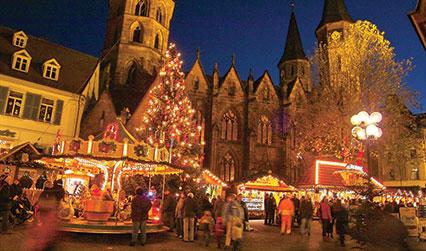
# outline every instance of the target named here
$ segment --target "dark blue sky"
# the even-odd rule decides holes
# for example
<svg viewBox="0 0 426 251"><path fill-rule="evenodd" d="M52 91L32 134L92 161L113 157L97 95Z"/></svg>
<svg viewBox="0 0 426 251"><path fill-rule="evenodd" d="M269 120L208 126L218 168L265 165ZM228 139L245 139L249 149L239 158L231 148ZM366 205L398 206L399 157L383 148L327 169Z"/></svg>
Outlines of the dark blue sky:
<svg viewBox="0 0 426 251"><path fill-rule="evenodd" d="M171 27L171 41L175 42L183 54L186 70L192 65L197 47L201 48L201 59L207 73L211 73L215 62L219 63L220 73L225 73L229 68L232 53L236 54L238 70L241 78L246 79L248 71L252 68L256 78L262 74L265 69L269 70L276 84L278 77L276 65L282 53L290 15L289 0L177 0ZM0 0L0 25L21 29L32 35L43 37L68 47L98 56L103 45L108 0ZM426 54L406 14L415 8L416 0L345 0L349 12L354 19L366 19L376 24L395 48L398 59L412 58L416 67L406 79L410 86L422 93L420 102L426 105ZM311 55L315 46L315 38L314 31L320 20L322 14L323 0L298 0L296 6L296 15L306 54Z"/></svg>

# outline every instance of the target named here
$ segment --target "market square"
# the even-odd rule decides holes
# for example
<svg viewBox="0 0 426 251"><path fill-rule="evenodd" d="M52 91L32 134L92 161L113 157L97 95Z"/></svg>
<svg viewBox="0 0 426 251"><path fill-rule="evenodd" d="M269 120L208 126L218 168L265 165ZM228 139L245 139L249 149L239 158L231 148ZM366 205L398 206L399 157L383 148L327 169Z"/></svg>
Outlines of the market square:
<svg viewBox="0 0 426 251"><path fill-rule="evenodd" d="M169 250L422 250L426 249L426 114L423 109L426 73L426 0L415 0L393 3L345 0L301 1L241 1L110 0L74 3L66 1L46 3L42 8L36 1L21 9L15 2L4 4L0 14L0 215L1 223L0 250L129 250L136 249Z"/></svg>

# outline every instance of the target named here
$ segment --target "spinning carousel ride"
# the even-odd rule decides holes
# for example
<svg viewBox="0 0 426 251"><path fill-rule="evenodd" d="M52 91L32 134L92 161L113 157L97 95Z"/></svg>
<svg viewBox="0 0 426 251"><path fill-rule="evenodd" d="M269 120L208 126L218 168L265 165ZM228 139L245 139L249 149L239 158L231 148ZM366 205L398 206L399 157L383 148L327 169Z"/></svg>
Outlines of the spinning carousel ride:
<svg viewBox="0 0 426 251"><path fill-rule="evenodd" d="M121 234L131 232L132 225L130 219L130 201L123 188L122 181L124 176L141 175L148 178L151 183L151 177L162 176L162 193L164 193L166 176L183 173L183 169L170 163L170 155L168 149L152 147L144 142L136 140L127 130L121 122L117 121L107 126L105 132L97 137L89 136L88 140L75 139L70 141L61 140L58 136L51 155L43 156L38 162L43 164L49 168L60 171L64 184L64 188L69 196L69 202L59 214L63 220L62 230L72 232ZM154 192L150 190L149 194L152 200L153 206L150 212L147 227L147 232L159 232L167 230L161 222L160 211L161 197L153 196ZM151 187L150 183L147 187Z"/></svg>

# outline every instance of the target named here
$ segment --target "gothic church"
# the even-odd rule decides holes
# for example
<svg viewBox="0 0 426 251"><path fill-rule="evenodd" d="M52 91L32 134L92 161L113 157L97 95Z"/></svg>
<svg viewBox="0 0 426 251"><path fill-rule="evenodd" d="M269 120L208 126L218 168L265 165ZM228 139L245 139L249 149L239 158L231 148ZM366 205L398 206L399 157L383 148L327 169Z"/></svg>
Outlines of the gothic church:
<svg viewBox="0 0 426 251"><path fill-rule="evenodd" d="M198 52L192 67L186 76L186 84L193 106L197 111L197 121L203 129L204 151L204 160L203 167L211 170L226 182L241 180L255 174L270 171L281 176L291 183L298 177L297 163L293 161L295 155L293 134L289 127L286 114L301 107L311 89L310 64L304 52L294 11L290 18L282 58L277 57L280 83L275 84L267 70L259 77L255 78L250 71L244 78L236 69L234 58L227 72L221 74L216 64L211 71L205 71ZM86 139L88 135L101 132L105 125L120 116L121 120L131 132L135 132L138 125L139 111L137 107L154 81L161 65L167 45L175 4L175 0L110 0L106 34L103 53L101 60L101 83L103 92L98 100L91 103L90 108L86 113L81 126L81 136ZM343 31L353 21L347 11L343 0L325 0L322 18L315 32L319 41L324 41L329 33L336 30Z"/></svg>

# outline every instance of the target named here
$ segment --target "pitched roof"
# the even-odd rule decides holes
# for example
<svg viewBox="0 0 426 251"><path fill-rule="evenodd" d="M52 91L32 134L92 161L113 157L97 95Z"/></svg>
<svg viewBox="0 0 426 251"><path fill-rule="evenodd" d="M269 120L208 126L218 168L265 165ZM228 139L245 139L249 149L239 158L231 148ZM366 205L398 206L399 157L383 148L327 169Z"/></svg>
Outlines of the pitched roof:
<svg viewBox="0 0 426 251"><path fill-rule="evenodd" d="M317 30L326 24L340 21L344 21L355 22L349 14L345 5L344 0L325 0L322 18L316 30Z"/></svg>
<svg viewBox="0 0 426 251"><path fill-rule="evenodd" d="M48 41L43 39L32 36L28 36L28 40L25 49L30 55L32 59L28 73L18 71L11 69L12 61L12 55L23 48L15 47L12 43L13 34L18 31L9 28L0 26L0 74L6 75L39 84L74 93L81 93L92 75L97 65L97 58L83 53ZM54 57L61 66L58 81L52 80L43 77L43 64Z"/></svg>
<svg viewBox="0 0 426 251"><path fill-rule="evenodd" d="M284 52L279 62L279 65L285 61L297 59L307 59L304 51L303 48L302 42L297 24L296 18L294 12L292 12L289 24L286 41Z"/></svg>

